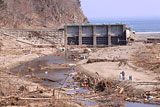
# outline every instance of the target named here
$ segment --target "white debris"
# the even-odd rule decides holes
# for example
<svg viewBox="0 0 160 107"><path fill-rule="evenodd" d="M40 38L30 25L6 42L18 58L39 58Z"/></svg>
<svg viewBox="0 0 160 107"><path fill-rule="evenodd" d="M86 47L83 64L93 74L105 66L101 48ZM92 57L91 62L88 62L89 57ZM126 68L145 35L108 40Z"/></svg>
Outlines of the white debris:
<svg viewBox="0 0 160 107"><path fill-rule="evenodd" d="M69 66L76 66L76 64L69 64Z"/></svg>

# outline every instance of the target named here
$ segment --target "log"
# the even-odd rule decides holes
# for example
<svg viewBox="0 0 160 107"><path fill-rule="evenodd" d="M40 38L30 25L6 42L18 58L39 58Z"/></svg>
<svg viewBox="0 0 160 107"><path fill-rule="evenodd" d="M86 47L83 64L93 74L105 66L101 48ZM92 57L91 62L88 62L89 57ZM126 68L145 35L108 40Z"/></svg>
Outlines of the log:
<svg viewBox="0 0 160 107"><path fill-rule="evenodd" d="M20 100L52 100L54 98L17 98Z"/></svg>

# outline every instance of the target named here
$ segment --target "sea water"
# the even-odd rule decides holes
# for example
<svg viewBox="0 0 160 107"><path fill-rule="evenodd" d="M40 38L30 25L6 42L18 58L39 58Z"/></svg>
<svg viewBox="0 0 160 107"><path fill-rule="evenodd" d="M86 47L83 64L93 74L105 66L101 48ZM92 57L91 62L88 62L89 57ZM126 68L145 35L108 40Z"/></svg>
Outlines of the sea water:
<svg viewBox="0 0 160 107"><path fill-rule="evenodd" d="M159 34L160 30L160 18L109 18L111 19L105 18L89 18L89 22L95 24L126 24L126 26L131 28L133 31L138 32L158 32Z"/></svg>

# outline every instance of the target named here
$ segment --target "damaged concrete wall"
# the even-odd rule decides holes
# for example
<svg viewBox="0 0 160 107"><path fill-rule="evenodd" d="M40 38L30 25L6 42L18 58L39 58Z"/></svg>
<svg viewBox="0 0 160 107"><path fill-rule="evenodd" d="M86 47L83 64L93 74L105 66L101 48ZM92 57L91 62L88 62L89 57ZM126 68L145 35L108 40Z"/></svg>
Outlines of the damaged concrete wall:
<svg viewBox="0 0 160 107"><path fill-rule="evenodd" d="M60 30L39 30L41 29L35 30L37 29L33 30L8 30L4 29L6 30L1 29L0 32L0 34L7 35L5 36L10 36L16 38L18 40L28 41L36 45L37 44L62 44L63 46L64 42L64 31Z"/></svg>
<svg viewBox="0 0 160 107"><path fill-rule="evenodd" d="M126 45L126 35L125 31L126 29L126 25L124 24L114 24L108 25L102 24L97 25L91 24L88 24L84 25L67 25L65 28L66 44L71 45L95 45L93 46L102 45L109 45L107 46L116 45Z"/></svg>

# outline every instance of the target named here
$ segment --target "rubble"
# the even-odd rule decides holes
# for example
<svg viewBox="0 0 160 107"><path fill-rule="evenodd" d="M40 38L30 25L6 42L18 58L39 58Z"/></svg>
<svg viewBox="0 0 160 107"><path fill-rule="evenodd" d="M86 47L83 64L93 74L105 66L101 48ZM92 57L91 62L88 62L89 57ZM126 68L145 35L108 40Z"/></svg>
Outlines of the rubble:
<svg viewBox="0 0 160 107"><path fill-rule="evenodd" d="M38 54L48 55L53 54L54 50L50 51L47 48L37 49L30 46L22 50L17 48L11 49L9 50L15 54L11 54L8 50L3 50L3 52L1 58L5 57L7 61L3 61L4 65L3 64L4 70L0 72L5 79L0 80L4 86L0 86L0 105L4 106L9 105L15 105L20 106L18 105L24 106L37 103L36 100L45 102L44 106L48 105L51 106L57 105L60 106L70 106L74 105L79 106L87 106L82 104L78 104L72 101L74 99L82 99L101 102L111 102L113 107L114 106L114 102L119 101L119 104L124 104L124 101L138 102L142 102L151 103L150 101L156 102L158 105L160 101L160 89L158 88L147 91L135 88L135 86L140 86L144 85L149 86L153 85L154 87L159 86L159 82L155 81L142 81L138 82L125 80L126 81L119 80L115 78L105 78L100 75L99 70L103 70L100 68L103 66L98 66L98 70L94 73L91 73L84 69L77 68L82 64L77 64L73 62L71 63L64 63L57 65L41 66L29 64L33 66L23 70L25 70L29 73L33 75L26 75L24 79L20 74L16 75L5 73L5 71L17 65L17 62L27 60L29 61L39 57ZM73 58L79 59L83 56L82 60L86 59L85 56L89 57L87 64L93 67L92 63L98 64L103 62L107 63L112 64L116 63L116 66L112 65L117 69L123 70L124 68L128 69L125 65L129 66L129 70L133 69L137 72L132 66L131 61L135 61L135 65L143 67L146 69L152 70L158 72L159 68L159 57L157 53L159 52L159 46L146 46L145 48L141 48L131 57L127 57L126 55L118 57L113 54L110 55L105 53L108 49L105 49L99 52L100 54L95 57L90 57L90 55L94 51L90 49L81 49L81 51L73 51ZM69 66L73 66L76 72L68 74L64 74L68 76L72 76L77 83L83 88L90 90L90 94L83 94L85 93L79 94L80 93L73 94L67 93L63 93L64 90L74 90L74 87L63 87L52 95L52 91L40 86L39 84L35 84L27 79L38 79L44 81L57 82L49 78L36 78L34 75L36 69L39 73L41 69L45 72L42 72L47 75L53 68L57 68L59 70L70 68ZM119 52L126 51L127 54L126 48L119 48L119 50L115 48L116 49L110 49L115 52ZM8 66L12 62L14 66ZM104 73L108 72L108 69L105 69ZM17 56L16 53L18 50L19 54ZM69 81L67 82L74 83L73 81ZM23 60L20 60L22 55ZM133 50L127 49L131 52ZM60 54L57 54L58 58ZM133 81L135 78L133 76ZM27 53L26 55L23 53ZM108 55L108 57L104 56ZM158 79L158 77L154 79ZM63 51L62 49L59 50ZM29 60L27 59L32 58Z"/></svg>
<svg viewBox="0 0 160 107"><path fill-rule="evenodd" d="M74 76L75 81L79 82L80 86L84 87L85 85L89 86L87 88L93 91L98 94L98 97L102 92L104 97L112 95L116 95L117 94L122 96L123 100L131 102L138 102L142 103L143 102L150 103L152 104L154 102L150 102L148 101L153 101L157 103L158 104L160 104L160 93L159 89L155 89L155 91L145 91L141 89L138 89L134 88L134 83L132 84L127 83L126 81L122 81L111 79L105 79L101 77L101 79L99 79L96 75L98 74L89 74L85 72L83 72L77 68L78 74ZM152 98L148 97L150 96L154 96ZM105 100L107 101L107 99L102 99Z"/></svg>

